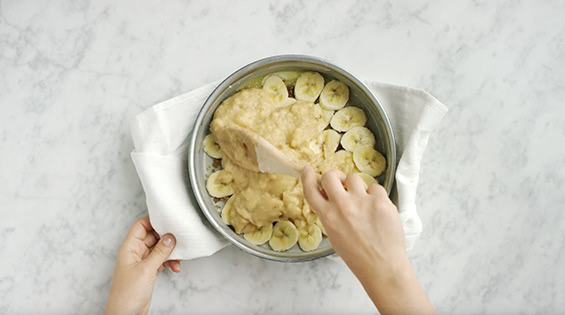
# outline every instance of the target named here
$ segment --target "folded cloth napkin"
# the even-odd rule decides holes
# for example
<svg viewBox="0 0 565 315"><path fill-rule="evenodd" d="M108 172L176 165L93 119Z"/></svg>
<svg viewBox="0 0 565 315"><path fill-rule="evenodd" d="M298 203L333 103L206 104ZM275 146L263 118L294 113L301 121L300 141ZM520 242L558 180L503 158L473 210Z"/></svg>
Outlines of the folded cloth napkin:
<svg viewBox="0 0 565 315"><path fill-rule="evenodd" d="M135 148L131 155L146 195L146 200L151 223L159 234L171 233L176 236L177 244L169 259L187 260L211 255L227 245L227 241L208 224L192 194L187 174L187 155L188 139L198 112L208 96L220 82L215 82L174 98L155 105L135 117L132 124L132 135ZM415 201L421 160L430 135L435 129L448 109L425 91L375 82L366 81L366 83L380 101L389 117L395 136L398 158L398 165L396 175L396 184L391 196L398 208L404 229L407 249L411 250L422 231L422 224L417 212Z"/></svg>

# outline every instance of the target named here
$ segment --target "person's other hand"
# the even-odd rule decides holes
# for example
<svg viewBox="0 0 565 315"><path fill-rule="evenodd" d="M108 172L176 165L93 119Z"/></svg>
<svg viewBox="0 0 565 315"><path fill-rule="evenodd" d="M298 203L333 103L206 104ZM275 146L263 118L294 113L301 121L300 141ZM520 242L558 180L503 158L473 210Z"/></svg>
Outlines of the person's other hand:
<svg viewBox="0 0 565 315"><path fill-rule="evenodd" d="M160 271L168 267L175 272L180 272L180 262L176 260L166 261L175 246L176 241L173 235L167 234L161 238L153 229L147 216L136 221L132 226L118 252L117 260L113 275L110 293L106 306L105 314L147 314L150 304L156 278Z"/></svg>

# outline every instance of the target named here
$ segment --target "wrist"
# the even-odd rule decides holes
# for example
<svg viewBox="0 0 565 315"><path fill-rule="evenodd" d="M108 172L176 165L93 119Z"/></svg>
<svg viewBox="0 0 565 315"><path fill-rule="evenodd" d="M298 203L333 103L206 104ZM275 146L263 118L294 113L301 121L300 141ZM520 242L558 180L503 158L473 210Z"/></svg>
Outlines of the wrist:
<svg viewBox="0 0 565 315"><path fill-rule="evenodd" d="M385 290L398 296L404 295L413 286L415 281L417 282L414 272L408 259L405 255L401 259L395 260L383 266L383 270L380 270L378 280L381 285L377 288L381 291Z"/></svg>
<svg viewBox="0 0 565 315"><path fill-rule="evenodd" d="M373 297L377 297L404 296L415 284L419 286L410 263L405 253L401 253L393 257L373 257L353 268L351 268L355 275L359 280L369 295Z"/></svg>
<svg viewBox="0 0 565 315"><path fill-rule="evenodd" d="M369 262L363 265L368 267L362 272L356 272L355 274L372 300L375 305L382 314L410 313L435 314L435 311L426 296L418 281L407 256L403 254L394 259Z"/></svg>

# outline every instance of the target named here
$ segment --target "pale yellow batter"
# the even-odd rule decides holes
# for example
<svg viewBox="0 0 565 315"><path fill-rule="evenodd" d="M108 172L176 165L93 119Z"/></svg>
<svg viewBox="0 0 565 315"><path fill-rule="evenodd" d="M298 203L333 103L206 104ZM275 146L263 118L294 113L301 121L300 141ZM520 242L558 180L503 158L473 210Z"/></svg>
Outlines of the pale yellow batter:
<svg viewBox="0 0 565 315"><path fill-rule="evenodd" d="M261 89L251 88L239 92L224 101L215 112L211 127L212 133L222 148L229 147L229 153L224 155L222 162L223 168L233 176L234 195L229 220L237 233L251 232L280 220L287 219L298 225L306 221L311 210L305 205L300 181L291 176L276 174L265 174L253 171L257 167L249 164L249 159L243 156L244 150L238 149L232 136L222 130L222 126L234 124L251 130L267 140L288 156L305 165L310 165L320 172L335 168L339 169L348 174L355 170L353 159L340 157L338 153L325 158L311 149L311 143L316 140L322 130L324 116L320 106L311 102L300 101L278 109L266 92Z"/></svg>

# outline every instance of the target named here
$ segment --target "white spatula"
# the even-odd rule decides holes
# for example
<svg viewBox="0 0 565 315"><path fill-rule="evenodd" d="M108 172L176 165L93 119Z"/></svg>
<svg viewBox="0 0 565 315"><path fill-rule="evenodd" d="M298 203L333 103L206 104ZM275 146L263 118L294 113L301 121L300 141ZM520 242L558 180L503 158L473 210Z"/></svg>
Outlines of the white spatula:
<svg viewBox="0 0 565 315"><path fill-rule="evenodd" d="M245 156L251 164L256 165L259 171L263 173L277 173L290 175L300 179L301 175L301 171L303 167L291 159L273 145L263 138L253 132L235 125L229 125L222 128L230 134L230 139L237 139L239 145L243 145L246 153ZM317 180L319 184L320 176L317 175ZM223 151L229 155L226 150ZM219 145L222 146L221 140ZM232 142L230 146L234 145ZM244 164L250 164L248 163L241 163Z"/></svg>

